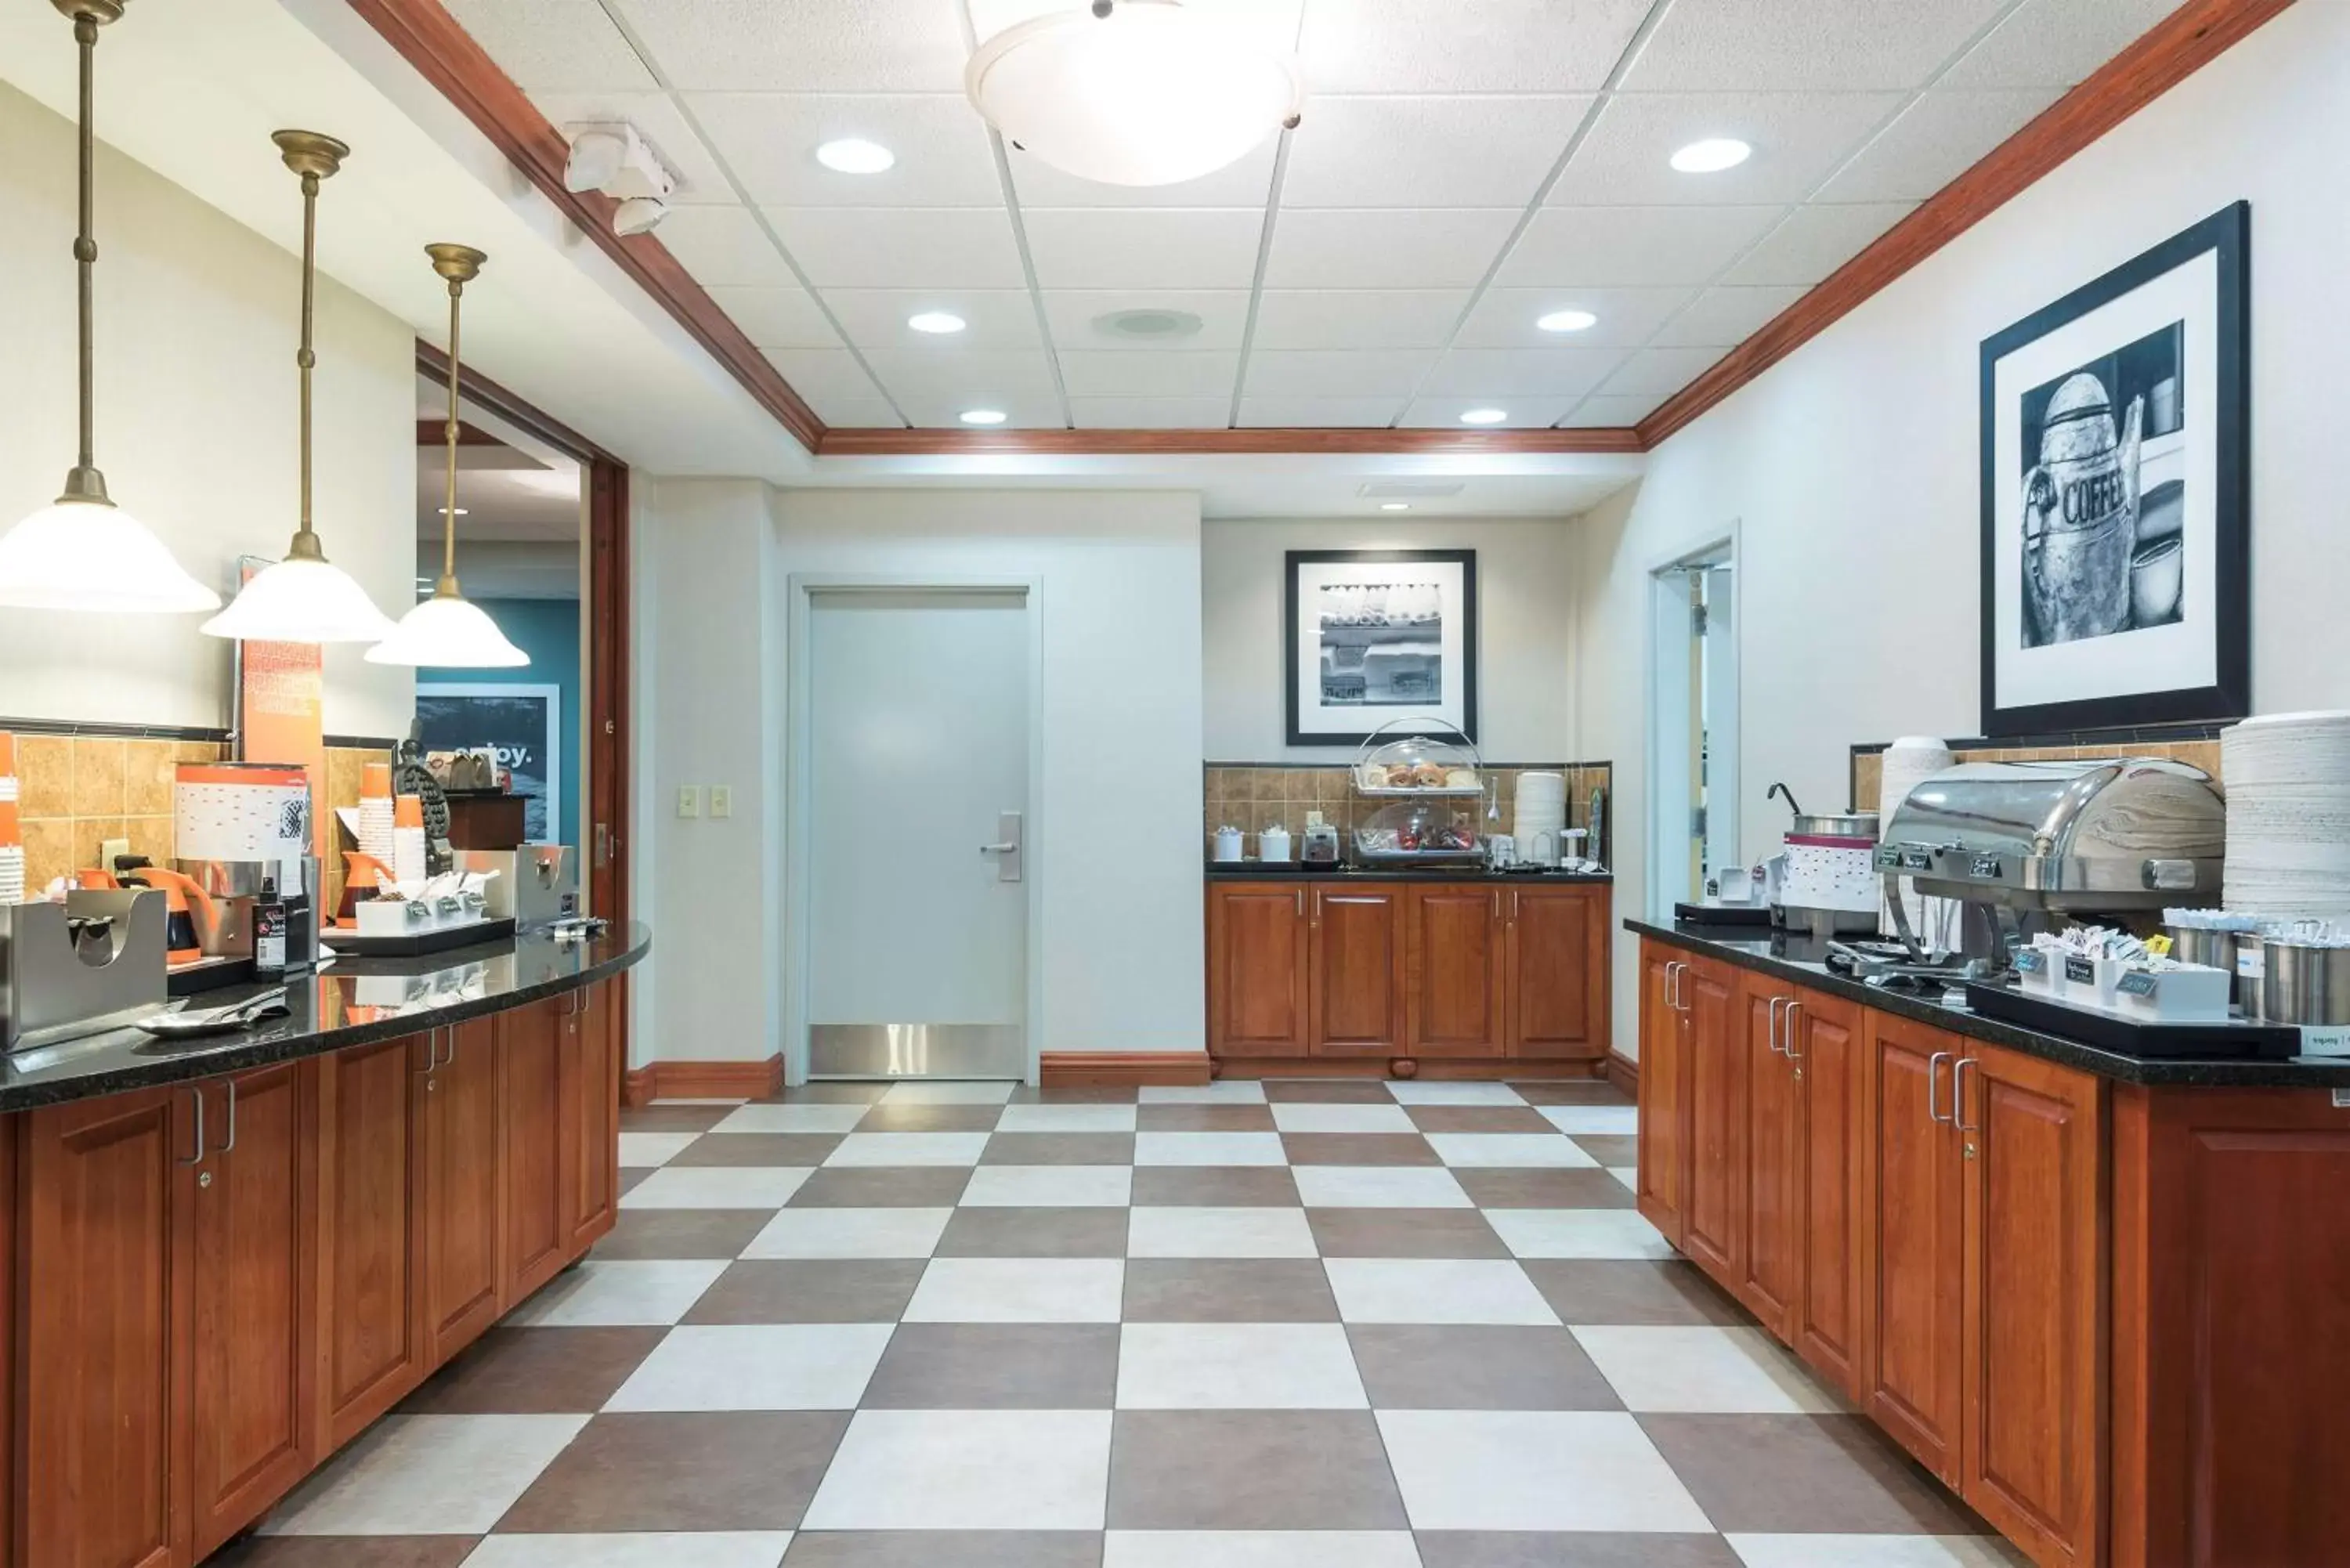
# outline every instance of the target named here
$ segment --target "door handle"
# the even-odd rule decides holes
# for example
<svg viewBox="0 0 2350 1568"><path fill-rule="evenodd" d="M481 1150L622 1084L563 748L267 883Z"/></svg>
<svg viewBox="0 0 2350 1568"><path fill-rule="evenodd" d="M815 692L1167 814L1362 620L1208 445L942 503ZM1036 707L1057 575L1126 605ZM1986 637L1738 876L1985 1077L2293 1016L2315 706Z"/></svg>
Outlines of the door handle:
<svg viewBox="0 0 2350 1568"><path fill-rule="evenodd" d="M201 1086L191 1089L193 1105L193 1146L196 1153L191 1158L175 1159L175 1163L182 1168L192 1168L203 1164L207 1155L204 1114L204 1096Z"/></svg>
<svg viewBox="0 0 2350 1568"><path fill-rule="evenodd" d="M979 846L981 855L1009 855L1017 853L1020 846L1016 843L1003 842L1002 843L983 844Z"/></svg>
<svg viewBox="0 0 2350 1568"><path fill-rule="evenodd" d="M1003 811L999 815L997 834L994 841L982 844L979 847L980 855L997 859L999 882L1019 882L1022 878L1024 835L1022 813Z"/></svg>
<svg viewBox="0 0 2350 1568"><path fill-rule="evenodd" d="M1958 1058L1952 1069L1953 1110L1952 1122L1960 1132L1981 1132L1980 1124L1970 1124L1967 1117L1964 1086L1966 1068L1979 1067L1979 1060L1970 1056Z"/></svg>
<svg viewBox="0 0 2350 1568"><path fill-rule="evenodd" d="M1951 1120L1938 1109L1940 1077L1940 1064L1951 1059L1951 1053L1937 1052L1930 1055L1929 1061L1929 1103L1928 1107L1929 1121L1939 1123Z"/></svg>

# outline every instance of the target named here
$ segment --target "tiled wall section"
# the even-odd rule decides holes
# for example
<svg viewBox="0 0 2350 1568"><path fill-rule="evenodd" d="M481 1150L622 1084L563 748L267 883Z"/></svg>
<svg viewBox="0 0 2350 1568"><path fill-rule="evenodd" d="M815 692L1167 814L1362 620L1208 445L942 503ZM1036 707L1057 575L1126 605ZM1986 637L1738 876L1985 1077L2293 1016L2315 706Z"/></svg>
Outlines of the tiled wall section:
<svg viewBox="0 0 2350 1568"><path fill-rule="evenodd" d="M1206 766L1203 840L1222 826L1237 826L1251 836L1247 852L1255 855L1254 835L1278 823L1295 836L1303 831L1307 813L1318 810L1346 836L1367 815L1396 802L1356 795L1351 786L1352 771L1348 766L1297 767L1281 764L1211 763ZM1483 773L1497 789L1502 820L1480 827L1507 833L1513 819L1517 779L1526 772L1565 772L1568 782L1569 827L1587 827L1588 803L1594 789L1612 792L1612 769L1608 763L1488 764ZM1465 800L1457 803L1463 811L1481 812L1478 803Z"/></svg>
<svg viewBox="0 0 2350 1568"><path fill-rule="evenodd" d="M1959 748L1953 753L1960 762L2005 762L2144 756L2173 759L2200 769L2223 785L2220 741L2213 739L2170 742L2113 742L2049 746ZM1882 753L1856 753L1852 760L1852 809L1881 811Z"/></svg>

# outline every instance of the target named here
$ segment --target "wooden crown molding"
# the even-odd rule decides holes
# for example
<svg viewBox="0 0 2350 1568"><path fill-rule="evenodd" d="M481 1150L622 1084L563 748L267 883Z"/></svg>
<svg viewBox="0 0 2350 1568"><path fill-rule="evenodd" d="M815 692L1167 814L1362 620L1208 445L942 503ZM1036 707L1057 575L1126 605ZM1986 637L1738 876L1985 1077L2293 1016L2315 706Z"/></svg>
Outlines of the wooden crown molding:
<svg viewBox="0 0 2350 1568"><path fill-rule="evenodd" d="M417 444L421 447L441 448L446 445L446 419L421 419L417 420ZM482 447L503 446L507 444L492 434L460 420L457 444L462 447Z"/></svg>
<svg viewBox="0 0 2350 1568"><path fill-rule="evenodd" d="M464 368L461 400L486 410L563 452L584 465L601 462L623 469L626 463L583 435L471 367ZM420 375L446 388L450 373L450 362L445 353L425 339L414 339L416 367ZM442 421L420 420L419 445L438 445L443 441ZM489 444L506 444L484 434L483 440ZM461 437L461 445L474 443Z"/></svg>
<svg viewBox="0 0 2350 1568"><path fill-rule="evenodd" d="M1285 454L1548 452L1638 452L1644 450L1632 429L1523 429L1492 431L1376 428L1307 428L1140 430L1051 429L980 431L831 427L816 450L821 457L975 455L1017 453L1063 455Z"/></svg>

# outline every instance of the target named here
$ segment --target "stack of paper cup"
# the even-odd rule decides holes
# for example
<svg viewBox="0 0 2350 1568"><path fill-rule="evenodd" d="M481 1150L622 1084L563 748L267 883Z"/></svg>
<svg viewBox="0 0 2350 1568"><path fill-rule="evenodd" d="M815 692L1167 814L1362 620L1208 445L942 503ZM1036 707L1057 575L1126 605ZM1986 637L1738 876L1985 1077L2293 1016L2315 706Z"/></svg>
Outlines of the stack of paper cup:
<svg viewBox="0 0 2350 1568"><path fill-rule="evenodd" d="M1530 771L1518 776L1513 832L1519 859L1555 866L1568 853L1564 833L1566 826L1566 786L1564 774Z"/></svg>
<svg viewBox="0 0 2350 1568"><path fill-rule="evenodd" d="M422 800L414 794L396 797L392 834L392 854L388 862L397 881L405 884L421 883L428 876L427 848Z"/></svg>
<svg viewBox="0 0 2350 1568"><path fill-rule="evenodd" d="M1935 774L1956 764L1955 756L1941 739L1912 736L1898 739L1882 753L1878 810L1881 835L1889 834L1892 819L1913 789ZM1928 898L1915 891L1914 878L1900 878L1904 904L1913 933L1927 937L1950 914L1939 907L1945 901ZM1890 898L1881 900L1880 916L1881 929L1888 932L1894 929Z"/></svg>
<svg viewBox="0 0 2350 1568"><path fill-rule="evenodd" d="M365 764L358 812L358 848L388 867L394 864L394 809L390 763L369 763Z"/></svg>
<svg viewBox="0 0 2350 1568"><path fill-rule="evenodd" d="M2270 917L2339 919L2350 912L2350 712L2324 711L2256 717L2221 732L2222 777L2227 796L2224 898L2227 909Z"/></svg>
<svg viewBox="0 0 2350 1568"><path fill-rule="evenodd" d="M0 904L23 902L25 892L25 854L21 839L15 739L14 734L0 731Z"/></svg>

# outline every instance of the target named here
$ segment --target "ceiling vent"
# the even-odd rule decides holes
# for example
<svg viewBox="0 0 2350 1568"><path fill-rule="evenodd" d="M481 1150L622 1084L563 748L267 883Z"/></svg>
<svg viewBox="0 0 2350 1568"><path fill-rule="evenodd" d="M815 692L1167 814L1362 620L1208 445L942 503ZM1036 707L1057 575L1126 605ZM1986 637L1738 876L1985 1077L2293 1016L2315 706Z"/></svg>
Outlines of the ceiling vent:
<svg viewBox="0 0 2350 1568"><path fill-rule="evenodd" d="M1165 343L1189 338L1202 330L1202 317L1192 312L1158 308L1135 308L1105 313L1093 318L1092 326L1100 336L1132 342Z"/></svg>

